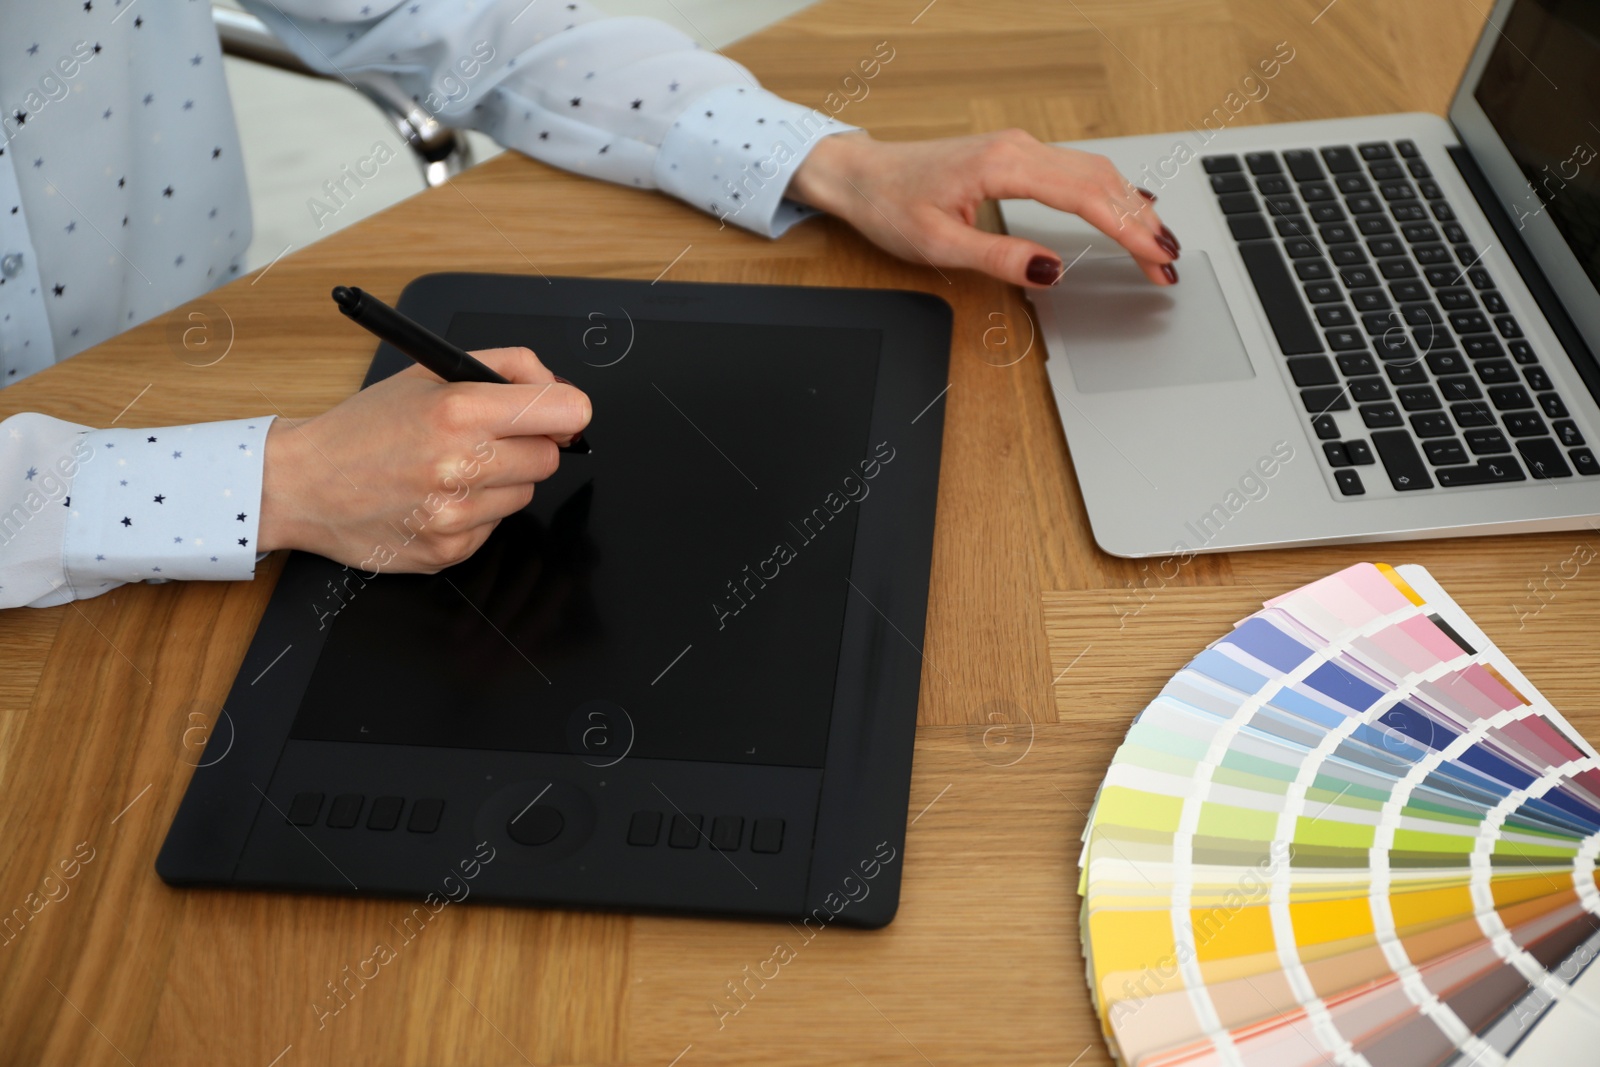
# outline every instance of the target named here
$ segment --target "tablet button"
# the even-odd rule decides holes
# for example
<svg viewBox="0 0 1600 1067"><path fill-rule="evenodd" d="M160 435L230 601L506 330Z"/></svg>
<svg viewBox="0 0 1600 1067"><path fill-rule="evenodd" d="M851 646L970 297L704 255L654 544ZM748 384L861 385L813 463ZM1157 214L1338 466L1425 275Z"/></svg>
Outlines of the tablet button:
<svg viewBox="0 0 1600 1067"><path fill-rule="evenodd" d="M777 853L781 850L784 828L784 819L757 819L753 826L751 840L751 851L759 853Z"/></svg>
<svg viewBox="0 0 1600 1067"><path fill-rule="evenodd" d="M530 804L508 822L506 831L512 840L524 845L537 846L546 844L558 837L564 828L566 820L557 808L543 804Z"/></svg>
<svg viewBox="0 0 1600 1067"><path fill-rule="evenodd" d="M367 824L368 829L384 831L391 831L397 827L404 804L404 797L387 796L376 798L370 812Z"/></svg>
<svg viewBox="0 0 1600 1067"><path fill-rule="evenodd" d="M659 840L662 818L661 813L652 811L640 811L634 813L630 823L627 840L629 845L638 846L655 846Z"/></svg>
<svg viewBox="0 0 1600 1067"><path fill-rule="evenodd" d="M356 826L364 801L364 796L359 794L344 794L336 797L331 806L327 824L331 828L350 828Z"/></svg>
<svg viewBox="0 0 1600 1067"><path fill-rule="evenodd" d="M743 819L739 817L719 817L714 819L710 839L711 847L721 851L734 851L739 848L742 836Z"/></svg>
<svg viewBox="0 0 1600 1067"><path fill-rule="evenodd" d="M691 849L697 847L700 840L703 818L700 814L688 815L674 815L669 836L670 847Z"/></svg>
<svg viewBox="0 0 1600 1067"><path fill-rule="evenodd" d="M320 793L307 792L297 794L290 806L287 817L289 823L299 826L309 826L315 824L320 811L324 795Z"/></svg>
<svg viewBox="0 0 1600 1067"><path fill-rule="evenodd" d="M414 804L407 828L409 832L432 833L438 829L444 805L443 799L420 799Z"/></svg>

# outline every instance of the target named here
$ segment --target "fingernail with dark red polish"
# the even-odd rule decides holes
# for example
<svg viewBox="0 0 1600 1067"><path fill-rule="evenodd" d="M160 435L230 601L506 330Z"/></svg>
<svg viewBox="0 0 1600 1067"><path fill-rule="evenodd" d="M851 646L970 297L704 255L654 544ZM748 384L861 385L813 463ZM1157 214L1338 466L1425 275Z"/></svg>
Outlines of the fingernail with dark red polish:
<svg viewBox="0 0 1600 1067"><path fill-rule="evenodd" d="M561 384L571 384L571 382L564 378L558 375L553 375L554 382Z"/></svg>
<svg viewBox="0 0 1600 1067"><path fill-rule="evenodd" d="M1141 187L1136 187L1137 192L1148 201L1154 203L1157 199L1156 195Z"/></svg>
<svg viewBox="0 0 1600 1067"><path fill-rule="evenodd" d="M1159 232L1164 236L1170 240L1175 248L1181 248L1181 245L1171 230L1163 224Z"/></svg>
<svg viewBox="0 0 1600 1067"><path fill-rule="evenodd" d="M1179 256L1179 250L1175 241L1163 234L1158 234L1154 239L1157 244L1166 254L1175 259Z"/></svg>
<svg viewBox="0 0 1600 1067"><path fill-rule="evenodd" d="M1029 281L1039 285L1054 285L1059 279L1062 272L1062 265L1061 260L1046 256L1040 255L1032 258L1027 267L1026 276Z"/></svg>
<svg viewBox="0 0 1600 1067"><path fill-rule="evenodd" d="M1178 281L1178 274L1174 266L1170 264L1164 264L1159 268L1167 280L1168 284L1176 284Z"/></svg>

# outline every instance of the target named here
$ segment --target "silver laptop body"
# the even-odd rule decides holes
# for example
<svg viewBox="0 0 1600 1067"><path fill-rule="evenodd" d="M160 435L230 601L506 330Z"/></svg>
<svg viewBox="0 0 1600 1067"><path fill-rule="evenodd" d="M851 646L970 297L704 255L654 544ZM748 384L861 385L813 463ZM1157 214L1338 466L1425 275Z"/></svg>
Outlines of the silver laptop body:
<svg viewBox="0 0 1600 1067"><path fill-rule="evenodd" d="M1534 0L1501 0L1474 54L1447 120L1423 113L1260 126L1230 125L1215 117L1189 132L1075 142L1068 146L1107 155L1130 180L1159 195L1159 212L1183 242L1178 286L1152 286L1115 242L1076 217L1029 200L1001 202L1006 228L1058 251L1068 270L1050 290L1030 290L1049 376L1096 541L1115 556L1178 558L1207 551L1585 528L1600 516L1600 365L1600 291L1582 263L1600 272L1600 220L1593 218L1600 164L1600 94L1582 84L1600 64L1592 35L1580 44ZM1563 105L1582 108L1524 142L1519 110L1538 106L1540 66L1561 81ZM1524 174L1561 175L1537 197ZM1502 216L1498 233L1478 196ZM1295 76L1279 53L1277 77ZM1382 216L1390 233L1360 220ZM1570 154L1550 147L1570 136ZM1285 298L1303 304L1297 321Z"/></svg>

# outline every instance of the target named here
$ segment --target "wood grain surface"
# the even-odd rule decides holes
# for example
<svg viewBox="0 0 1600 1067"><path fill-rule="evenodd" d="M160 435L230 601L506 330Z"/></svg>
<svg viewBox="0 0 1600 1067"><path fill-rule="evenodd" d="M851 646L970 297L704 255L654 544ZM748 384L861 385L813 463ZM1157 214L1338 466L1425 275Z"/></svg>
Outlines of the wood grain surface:
<svg viewBox="0 0 1600 1067"><path fill-rule="evenodd" d="M167 889L152 866L206 730L224 699L282 563L270 558L252 583L131 586L75 605L0 613L0 914L20 906L66 863L76 874L0 951L0 1064L96 1065L769 1064L1106 1064L1109 1058L1084 987L1074 888L1078 837L1095 787L1130 718L1188 657L1267 597L1363 559L1424 563L1539 687L1591 737L1600 736L1594 651L1600 632L1600 576L1587 569L1538 602L1529 590L1592 535L1562 534L1198 557L1171 579L1095 549L1037 349L1015 360L1032 327L1020 292L983 277L890 259L832 220L810 221L776 243L727 228L670 199L592 182L508 154L1 393L0 415L32 409L93 425L141 426L324 410L357 388L373 345L337 320L326 291L352 279L387 300L419 273L453 270L924 289L952 303L955 329L903 897L897 921L877 933L827 929L808 942L788 925L450 907L336 1015L321 1020L312 1006L404 910L397 902ZM828 0L728 50L778 93L818 106L884 41L895 56L839 116L892 140L1022 127L1048 140L1192 127L1284 40L1297 56L1238 124L1444 108L1488 9L1481 0ZM775 979L727 992L782 942L795 952ZM194 367L197 340L226 357Z"/></svg>

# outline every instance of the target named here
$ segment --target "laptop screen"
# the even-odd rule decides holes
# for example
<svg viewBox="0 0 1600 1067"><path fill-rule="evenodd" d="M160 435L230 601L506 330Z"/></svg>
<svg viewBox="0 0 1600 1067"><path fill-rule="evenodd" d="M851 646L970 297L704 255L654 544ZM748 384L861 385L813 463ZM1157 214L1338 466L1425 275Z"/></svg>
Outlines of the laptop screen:
<svg viewBox="0 0 1600 1067"><path fill-rule="evenodd" d="M1534 195L1515 216L1521 222L1524 213L1546 213L1593 283L1600 287L1600 6L1589 0L1523 0L1512 7L1494 45L1473 96L1518 165Z"/></svg>
<svg viewBox="0 0 1600 1067"><path fill-rule="evenodd" d="M1539 265L1555 296L1594 356L1600 356L1600 4L1592 0L1500 0L1495 4L1450 110L1451 123L1516 228L1516 236ZM1600 398L1600 360L1577 360L1594 393ZM1569 355L1580 357L1569 342Z"/></svg>

